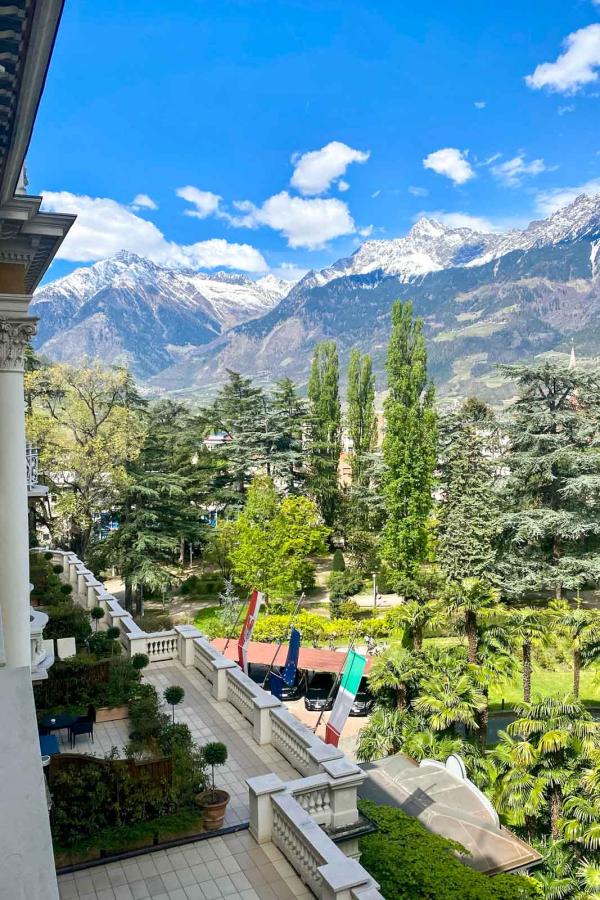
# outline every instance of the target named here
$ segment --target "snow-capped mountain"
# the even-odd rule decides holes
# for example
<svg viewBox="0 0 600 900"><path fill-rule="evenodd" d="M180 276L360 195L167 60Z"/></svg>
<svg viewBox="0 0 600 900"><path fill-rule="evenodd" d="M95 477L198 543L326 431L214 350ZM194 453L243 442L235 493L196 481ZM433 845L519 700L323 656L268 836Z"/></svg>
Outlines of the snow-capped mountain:
<svg viewBox="0 0 600 900"><path fill-rule="evenodd" d="M208 274L165 267L127 251L121 251L116 256L76 270L67 276L44 286L34 296L30 310L40 318L37 345L42 352L56 359L70 360L97 356L109 363L121 362L130 364L138 375L146 376L160 370L173 361L173 347L204 344L231 327L268 312L289 291L291 284L269 275L254 282L245 276L223 272Z"/></svg>
<svg viewBox="0 0 600 900"><path fill-rule="evenodd" d="M343 359L354 344L373 355L376 372L382 373L392 300L410 297L426 322L431 370L443 392L451 395L475 389L485 395L496 390L495 364L569 347L571 337L585 352L600 354L600 196L582 196L544 220L532 222L527 228L503 233L484 233L423 218L402 238L366 241L350 256L318 272L310 272L293 287L269 275L256 281L227 272L208 274L164 268L131 253L121 253L45 286L33 297L32 312L41 318L36 346L52 358L73 362L85 356L129 364L137 377L163 389L191 391L213 389L230 368L271 381L285 375L304 381L316 340L336 338Z"/></svg>
<svg viewBox="0 0 600 900"><path fill-rule="evenodd" d="M567 206L555 212L550 218L532 222L526 229L489 233L462 227L452 227L429 217L420 218L404 237L388 240L369 240L362 244L352 255L318 272L308 273L299 285L306 287L317 287L341 277L379 272L386 275L396 275L403 283L432 272L450 268L479 266L516 250L527 250L580 239L600 229L600 194L592 197L582 194Z"/></svg>

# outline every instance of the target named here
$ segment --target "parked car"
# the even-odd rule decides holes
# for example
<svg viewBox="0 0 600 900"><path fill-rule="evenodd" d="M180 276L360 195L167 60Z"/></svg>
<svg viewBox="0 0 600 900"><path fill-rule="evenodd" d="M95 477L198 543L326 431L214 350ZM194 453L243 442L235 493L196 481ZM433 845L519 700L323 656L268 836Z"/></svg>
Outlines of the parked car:
<svg viewBox="0 0 600 900"><path fill-rule="evenodd" d="M292 701L300 699L304 694L306 686L306 681L304 673L297 670L294 684L290 686L283 684L281 700L286 701ZM269 666L261 664L249 663L249 677L256 683L268 691L270 690L269 675ZM274 672L281 674L281 667L273 667Z"/></svg>
<svg viewBox="0 0 600 900"><path fill-rule="evenodd" d="M372 712L375 704L375 699L368 687L368 682L366 678L362 678L359 688L349 714L351 716L367 716Z"/></svg>
<svg viewBox="0 0 600 900"><path fill-rule="evenodd" d="M336 677L331 673L316 673L308 685L304 702L306 709L315 711L328 710L332 709L337 689L332 690L336 682Z"/></svg>

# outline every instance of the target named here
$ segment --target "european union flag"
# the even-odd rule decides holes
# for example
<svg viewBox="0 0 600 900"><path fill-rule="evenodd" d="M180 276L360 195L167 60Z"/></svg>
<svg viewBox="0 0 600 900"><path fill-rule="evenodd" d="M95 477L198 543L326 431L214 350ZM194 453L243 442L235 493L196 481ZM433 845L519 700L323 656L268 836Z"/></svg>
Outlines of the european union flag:
<svg viewBox="0 0 600 900"><path fill-rule="evenodd" d="M270 676L270 691L272 695L281 700L282 699L283 685L283 679L281 675L271 671Z"/></svg>
<svg viewBox="0 0 600 900"><path fill-rule="evenodd" d="M283 682L290 687L294 684L298 665L300 644L301 642L301 634L296 628L292 628L290 638L287 657L282 676Z"/></svg>

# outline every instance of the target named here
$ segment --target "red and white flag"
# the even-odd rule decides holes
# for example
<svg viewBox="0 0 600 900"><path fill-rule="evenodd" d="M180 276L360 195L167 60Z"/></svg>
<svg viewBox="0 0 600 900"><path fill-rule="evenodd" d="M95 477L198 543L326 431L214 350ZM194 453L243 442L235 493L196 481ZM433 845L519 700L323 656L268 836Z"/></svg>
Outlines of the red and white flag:
<svg viewBox="0 0 600 900"><path fill-rule="evenodd" d="M253 629L261 607L263 596L260 592L254 590L251 597L248 610L238 642L238 662L244 673L248 673L247 649L252 637Z"/></svg>

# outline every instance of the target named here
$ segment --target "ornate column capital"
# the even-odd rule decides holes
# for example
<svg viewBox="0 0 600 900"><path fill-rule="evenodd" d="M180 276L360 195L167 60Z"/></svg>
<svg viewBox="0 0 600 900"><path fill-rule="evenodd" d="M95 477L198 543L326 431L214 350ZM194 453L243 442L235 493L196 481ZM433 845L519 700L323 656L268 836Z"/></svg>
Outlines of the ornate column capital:
<svg viewBox="0 0 600 900"><path fill-rule="evenodd" d="M36 324L37 320L31 317L15 318L0 318L0 371L24 371L24 349L36 332Z"/></svg>

